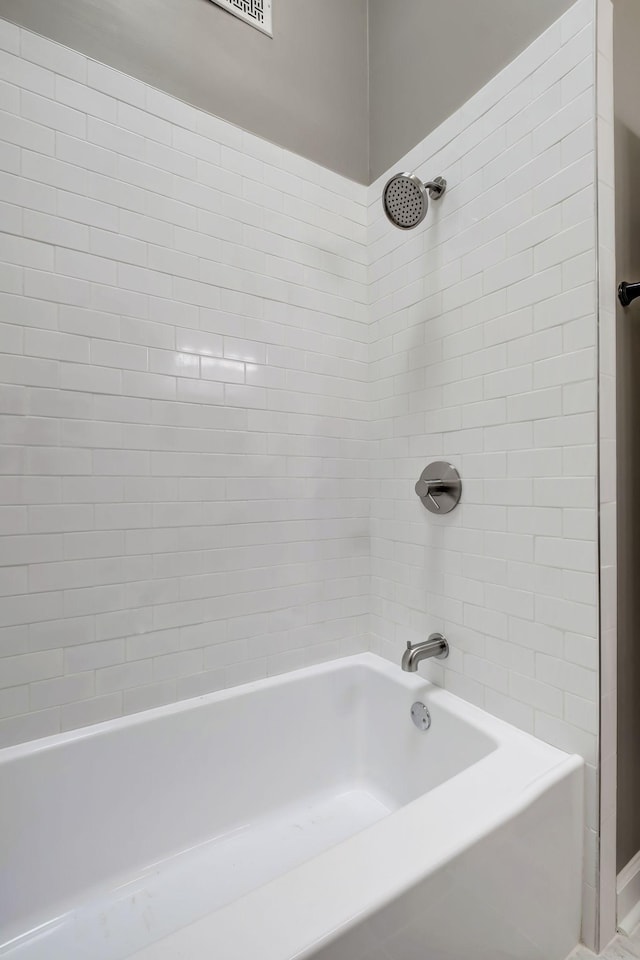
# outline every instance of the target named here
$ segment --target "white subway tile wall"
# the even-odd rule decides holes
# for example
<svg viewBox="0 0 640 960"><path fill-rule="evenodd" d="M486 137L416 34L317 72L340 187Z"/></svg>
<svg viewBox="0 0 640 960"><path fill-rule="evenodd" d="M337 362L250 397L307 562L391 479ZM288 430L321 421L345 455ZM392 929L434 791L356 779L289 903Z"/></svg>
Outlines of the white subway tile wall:
<svg viewBox="0 0 640 960"><path fill-rule="evenodd" d="M380 200L384 176L369 188L369 221L373 470L377 482L371 515L372 648L398 662L404 646L440 629L452 644L449 660L427 664L425 674L452 692L563 749L581 754L587 761L587 815L584 937L595 943L598 802L596 782L599 713L598 508L598 325L596 285L595 12L593 0L582 0L459 111L395 165L398 170L413 170L426 181L444 175L450 184L444 198L431 204L423 229L403 234L386 222ZM439 518L423 509L412 488L426 464L437 459L452 462L462 474L463 499L454 513Z"/></svg>
<svg viewBox="0 0 640 960"><path fill-rule="evenodd" d="M591 0L583 0L397 165L429 178L442 173L450 185L421 228L405 234L387 224L380 203L382 181L364 188L75 53L3 21L0 36L2 259L2 577L2 744L65 729L370 646L396 659L405 642L444 628L453 646L447 665L427 666L434 679L469 700L595 763L597 726L597 376L596 372L594 26ZM443 519L424 512L412 488L426 462L444 457L459 466L465 489L459 510Z"/></svg>
<svg viewBox="0 0 640 960"><path fill-rule="evenodd" d="M429 179L443 174L450 186L419 229L403 234L385 221L380 200L384 177L367 189L58 45L0 20L0 413L0 746L54 733L367 648L398 660L405 643L443 629L452 645L447 663L426 665L425 674L452 692L588 761L584 936L592 946L597 938L596 874L599 627L598 592L598 344L603 355L599 385L610 397L613 378L610 326L598 336L596 273L596 42L594 0L581 0L462 108L395 165ZM423 510L412 489L426 462L453 461L463 477L463 499L457 511L441 519ZM600 415L603 453L614 441L611 404ZM612 528L616 508L608 472L600 496ZM610 603L602 627L611 639L616 631ZM611 189L601 155L598 191ZM607 584L614 583L610 550L603 559ZM601 237L601 272L613 241Z"/></svg>
<svg viewBox="0 0 640 960"><path fill-rule="evenodd" d="M0 31L0 305L1 442L0 453L0 746L73 728L368 647L369 569L368 353L366 189L49 41L2 21Z"/></svg>

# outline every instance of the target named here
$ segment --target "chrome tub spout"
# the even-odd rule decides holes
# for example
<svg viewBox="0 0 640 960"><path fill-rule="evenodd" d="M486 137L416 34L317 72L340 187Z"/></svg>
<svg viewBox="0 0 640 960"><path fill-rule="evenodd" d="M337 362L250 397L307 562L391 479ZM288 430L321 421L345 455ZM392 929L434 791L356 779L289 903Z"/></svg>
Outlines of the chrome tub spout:
<svg viewBox="0 0 640 960"><path fill-rule="evenodd" d="M416 672L421 661L431 658L444 659L449 655L449 646L445 637L441 634L436 632L431 634L427 640L414 644L407 643L407 647L402 657L401 665L403 670L409 672Z"/></svg>

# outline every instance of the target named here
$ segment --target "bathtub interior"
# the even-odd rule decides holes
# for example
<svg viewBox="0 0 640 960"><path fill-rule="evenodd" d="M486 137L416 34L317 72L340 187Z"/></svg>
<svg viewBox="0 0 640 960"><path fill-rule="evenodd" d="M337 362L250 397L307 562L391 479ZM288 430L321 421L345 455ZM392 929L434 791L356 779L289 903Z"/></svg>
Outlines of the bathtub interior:
<svg viewBox="0 0 640 960"><path fill-rule="evenodd" d="M360 779L391 811L402 807L480 761L498 748L499 742L455 712L455 700L447 696L443 698L439 689L417 677L407 678L404 685L394 681L387 672L372 669L368 671L367 683L359 684L360 700L355 718L358 729L357 761L360 765ZM424 703L430 712L432 723L428 731L417 730L410 718L410 706L417 701ZM392 705L390 709L386 706L388 699Z"/></svg>
<svg viewBox="0 0 640 960"><path fill-rule="evenodd" d="M477 762L497 748L497 742L438 701L438 691L425 682L357 659L214 695L0 753L0 790L6 824L2 888L7 891L0 921L11 957L50 958L54 942L72 960L74 942L97 959L116 955L91 940L98 916L109 916L110 940L143 943L150 911L156 937L219 908L359 832ZM418 698L428 704L433 720L430 731L420 732L410 720L410 706Z"/></svg>

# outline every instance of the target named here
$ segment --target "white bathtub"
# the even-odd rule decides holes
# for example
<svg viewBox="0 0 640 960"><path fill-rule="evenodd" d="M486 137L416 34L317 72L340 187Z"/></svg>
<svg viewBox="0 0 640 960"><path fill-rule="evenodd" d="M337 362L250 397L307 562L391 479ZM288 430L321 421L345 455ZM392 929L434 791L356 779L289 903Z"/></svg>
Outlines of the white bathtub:
<svg viewBox="0 0 640 960"><path fill-rule="evenodd" d="M323 960L481 960L562 960L579 939L582 847L582 763L498 721L396 666L366 654L0 751L1 848L0 853L0 956L18 960L281 960L311 956ZM409 714L415 700L427 703L433 723L427 732L416 729Z"/></svg>

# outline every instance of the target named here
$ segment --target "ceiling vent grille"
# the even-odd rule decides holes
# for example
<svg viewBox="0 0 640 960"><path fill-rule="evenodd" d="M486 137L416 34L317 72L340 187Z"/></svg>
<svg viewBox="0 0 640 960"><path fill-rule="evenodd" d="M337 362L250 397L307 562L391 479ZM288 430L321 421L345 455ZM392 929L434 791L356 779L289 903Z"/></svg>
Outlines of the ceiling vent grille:
<svg viewBox="0 0 640 960"><path fill-rule="evenodd" d="M272 0L211 0L216 4L265 33L272 37Z"/></svg>

